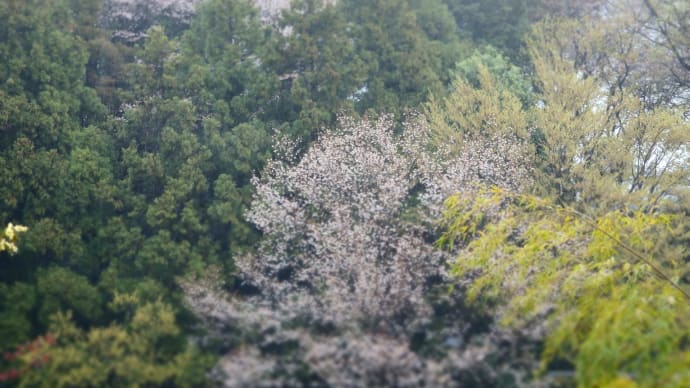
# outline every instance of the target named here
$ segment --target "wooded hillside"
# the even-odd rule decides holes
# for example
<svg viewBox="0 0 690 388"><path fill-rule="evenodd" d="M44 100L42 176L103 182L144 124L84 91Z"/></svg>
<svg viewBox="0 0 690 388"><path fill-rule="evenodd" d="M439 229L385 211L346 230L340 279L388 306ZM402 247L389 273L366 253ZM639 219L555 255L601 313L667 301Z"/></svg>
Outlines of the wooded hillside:
<svg viewBox="0 0 690 388"><path fill-rule="evenodd" d="M247 1L0 0L0 226L0 386L449 386L535 386L688 387L690 369L690 2L683 0L343 0Z"/></svg>

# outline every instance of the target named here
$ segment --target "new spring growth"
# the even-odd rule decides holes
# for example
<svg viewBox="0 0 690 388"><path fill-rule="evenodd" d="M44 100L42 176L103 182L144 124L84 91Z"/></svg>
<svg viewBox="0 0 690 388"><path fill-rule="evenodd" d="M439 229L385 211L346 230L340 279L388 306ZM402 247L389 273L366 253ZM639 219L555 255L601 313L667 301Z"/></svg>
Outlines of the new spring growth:
<svg viewBox="0 0 690 388"><path fill-rule="evenodd" d="M11 254L17 253L18 249L16 245L17 240L19 234L27 231L29 229L25 226L19 225L14 225L13 223L9 223L5 229L0 237L0 252L7 251Z"/></svg>

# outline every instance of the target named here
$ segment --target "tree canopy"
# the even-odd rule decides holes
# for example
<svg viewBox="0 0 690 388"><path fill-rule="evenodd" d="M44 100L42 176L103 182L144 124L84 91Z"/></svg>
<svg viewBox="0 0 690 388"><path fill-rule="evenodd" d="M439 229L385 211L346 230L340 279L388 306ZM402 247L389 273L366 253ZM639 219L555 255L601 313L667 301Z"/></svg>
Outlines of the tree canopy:
<svg viewBox="0 0 690 388"><path fill-rule="evenodd" d="M571 2L560 0L336 0L254 1L246 0L9 0L0 2L0 223L0 328L0 384L27 386L382 385L441 386L598 385L681 386L688 380L688 329L690 162L688 5L684 1L606 0Z"/></svg>

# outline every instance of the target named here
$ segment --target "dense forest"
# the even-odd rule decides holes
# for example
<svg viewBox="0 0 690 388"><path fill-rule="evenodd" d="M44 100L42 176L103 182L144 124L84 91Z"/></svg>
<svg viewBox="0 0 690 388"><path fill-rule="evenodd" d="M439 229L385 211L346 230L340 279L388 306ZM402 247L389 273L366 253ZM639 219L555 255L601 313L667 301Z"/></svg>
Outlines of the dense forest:
<svg viewBox="0 0 690 388"><path fill-rule="evenodd" d="M241 386L467 386L688 387L690 383L690 0L325 0L263 1L235 0L0 0L0 387Z"/></svg>

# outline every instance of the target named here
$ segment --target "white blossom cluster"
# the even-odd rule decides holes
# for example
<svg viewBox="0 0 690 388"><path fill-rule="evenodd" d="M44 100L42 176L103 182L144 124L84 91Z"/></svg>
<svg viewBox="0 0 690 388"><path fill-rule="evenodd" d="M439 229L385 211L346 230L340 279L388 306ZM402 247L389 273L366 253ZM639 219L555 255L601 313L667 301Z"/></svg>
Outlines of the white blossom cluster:
<svg viewBox="0 0 690 388"><path fill-rule="evenodd" d="M417 165L419 155L423 154L423 125L421 120L409 125L401 137L393 136L393 122L389 116L372 122L342 118L339 131L324 134L295 166L279 161L269 162L262 177L254 180L256 192L248 217L266 236L258 256L241 258L236 262L244 278L262 290L262 297L280 306L290 306L290 311L303 311L313 319L337 323L366 320L370 325L389 324L402 315L420 318L428 316L429 312L423 296L426 280L443 269L442 257L424 240L421 225L402 220L401 215L407 210L410 193L422 180L422 170Z"/></svg>
<svg viewBox="0 0 690 388"><path fill-rule="evenodd" d="M359 336L333 337L314 342L313 337L306 342L309 346L305 359L312 369L326 380L329 386L337 387L354 386L392 386L407 387L438 386L442 377L446 377L441 365L437 362L425 360L410 350L409 346L400 340L380 335L370 335L364 334Z"/></svg>
<svg viewBox="0 0 690 388"><path fill-rule="evenodd" d="M426 164L427 171L424 178L425 191L422 195L423 201L433 217L439 217L443 202L449 195L458 192L464 192L470 194L480 186L497 186L511 191L520 192L527 188L532 182L532 157L530 148L517 139L503 135L494 135L490 137L472 136L466 136L460 146L454 145L441 146L437 151L433 162Z"/></svg>
<svg viewBox="0 0 690 388"><path fill-rule="evenodd" d="M389 386L412 387L435 386L449 386L451 378L448 365L440 361L431 361L423 358L411 351L407 343L399 339L367 334L353 335L349 333L338 336L323 337L312 335L305 331L288 331L281 332L282 340L299 343L303 358L299 363L284 355L272 355L261 351L259 347L240 347L225 355L218 363L213 372L225 387L256 386L305 386L304 382L295 377L306 364L311 384L318 386L346 387Z"/></svg>
<svg viewBox="0 0 690 388"><path fill-rule="evenodd" d="M226 386L267 385L300 385L285 379L299 373L299 365L305 366L321 383L333 386L450 386L448 370L436 361L422 358L411 350L409 338L413 331L431 321L433 309L428 297L430 288L446 281L446 255L434 246L434 227L445 198L456 191L472 191L477 183L497 184L508 189L519 189L530 172L520 145L503 138L467 141L460 153L442 149L431 152L428 125L423 117L412 117L398 132L391 116L383 116L375 120L358 120L341 116L337 129L324 132L300 158L292 142L284 137L275 144L276 156L254 180L255 196L247 218L265 235L257 253L236 258L239 281L259 291L257 295L231 298L209 284L191 282L183 285L191 306L211 330L239 332L241 345L237 346L219 362L215 370ZM266 351L277 344L294 344L300 362ZM474 348L453 358L465 360L482 359ZM307 328L331 328L327 336Z"/></svg>

